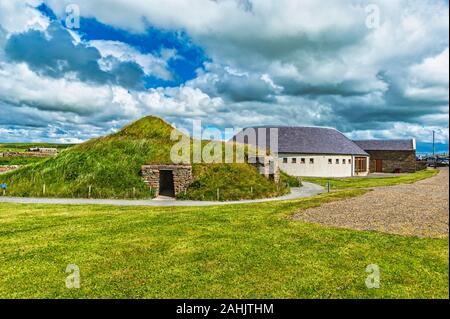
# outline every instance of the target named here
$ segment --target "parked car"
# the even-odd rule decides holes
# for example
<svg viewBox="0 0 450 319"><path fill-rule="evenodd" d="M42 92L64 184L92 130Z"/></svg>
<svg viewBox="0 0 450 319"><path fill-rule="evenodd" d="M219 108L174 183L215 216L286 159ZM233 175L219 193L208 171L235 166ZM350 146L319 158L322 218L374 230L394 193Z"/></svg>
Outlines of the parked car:
<svg viewBox="0 0 450 319"><path fill-rule="evenodd" d="M438 167L439 166L449 166L449 159L437 159L436 163Z"/></svg>

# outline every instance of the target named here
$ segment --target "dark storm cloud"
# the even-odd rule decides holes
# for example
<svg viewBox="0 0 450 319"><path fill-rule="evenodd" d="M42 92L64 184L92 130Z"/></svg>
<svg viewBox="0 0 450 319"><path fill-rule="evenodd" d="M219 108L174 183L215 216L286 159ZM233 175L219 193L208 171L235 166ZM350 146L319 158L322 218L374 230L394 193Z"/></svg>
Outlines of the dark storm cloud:
<svg viewBox="0 0 450 319"><path fill-rule="evenodd" d="M233 70L218 65L210 64L205 65L206 73L202 73L197 79L189 82L190 85L200 88L204 92L211 96L220 96L231 102L245 102L249 101L266 102L275 102L275 96L279 94L282 88L274 85L269 78L265 78L263 74L249 73L239 73Z"/></svg>
<svg viewBox="0 0 450 319"><path fill-rule="evenodd" d="M144 73L140 66L133 62L120 62L111 57L110 62L111 66L109 70L102 70L98 62L101 57L100 53L96 48L88 47L82 43L74 44L73 39L69 33L57 23L52 23L45 33L37 30L30 30L24 33L13 34L7 41L5 47L6 57L15 62L26 62L32 70L40 74L57 78L64 77L68 73L72 72L76 74L79 80L101 84L113 84L136 89L143 88L143 79Z"/></svg>

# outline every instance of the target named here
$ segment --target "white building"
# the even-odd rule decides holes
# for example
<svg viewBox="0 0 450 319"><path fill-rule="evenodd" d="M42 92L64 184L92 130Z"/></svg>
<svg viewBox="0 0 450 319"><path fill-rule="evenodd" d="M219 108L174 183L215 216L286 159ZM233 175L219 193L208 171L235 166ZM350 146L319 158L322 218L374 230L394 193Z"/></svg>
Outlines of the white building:
<svg viewBox="0 0 450 319"><path fill-rule="evenodd" d="M355 143L349 139L340 132L334 129L317 127L258 127L245 129L236 135L234 139L248 144L257 145L253 142L255 135L258 146L262 148L270 148L272 155L277 158L281 170L292 176L317 177L340 177L363 176L369 174L369 155ZM278 133L274 140L273 134L275 131Z"/></svg>

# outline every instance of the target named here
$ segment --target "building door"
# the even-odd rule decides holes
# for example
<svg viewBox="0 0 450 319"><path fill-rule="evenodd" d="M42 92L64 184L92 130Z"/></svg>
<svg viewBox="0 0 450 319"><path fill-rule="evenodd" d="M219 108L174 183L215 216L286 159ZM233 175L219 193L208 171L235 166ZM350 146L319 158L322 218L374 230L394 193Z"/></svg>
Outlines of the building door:
<svg viewBox="0 0 450 319"><path fill-rule="evenodd" d="M382 159L375 159L375 172L380 173L383 171L382 167L383 167L382 163Z"/></svg>
<svg viewBox="0 0 450 319"><path fill-rule="evenodd" d="M159 173L159 195L166 196L174 197L175 195L174 187L173 172L172 170L160 170Z"/></svg>
<svg viewBox="0 0 450 319"><path fill-rule="evenodd" d="M367 172L367 158L365 157L355 157L355 173Z"/></svg>

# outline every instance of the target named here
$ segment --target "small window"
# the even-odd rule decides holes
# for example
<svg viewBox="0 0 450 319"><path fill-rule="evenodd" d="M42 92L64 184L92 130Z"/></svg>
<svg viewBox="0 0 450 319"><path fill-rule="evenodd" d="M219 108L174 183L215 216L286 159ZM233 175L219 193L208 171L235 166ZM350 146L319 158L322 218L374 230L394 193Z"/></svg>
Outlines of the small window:
<svg viewBox="0 0 450 319"><path fill-rule="evenodd" d="M335 163L338 164L339 164L339 159L336 159Z"/></svg>
<svg viewBox="0 0 450 319"><path fill-rule="evenodd" d="M301 158L300 162L301 164L305 164L306 162L305 158Z"/></svg>
<svg viewBox="0 0 450 319"><path fill-rule="evenodd" d="M292 158L292 163L295 163L293 164L297 163L297 158Z"/></svg>
<svg viewBox="0 0 450 319"><path fill-rule="evenodd" d="M310 164L314 164L314 158L310 158L309 161Z"/></svg>
<svg viewBox="0 0 450 319"><path fill-rule="evenodd" d="M351 159L349 159L348 162L348 164L351 164Z"/></svg>
<svg viewBox="0 0 450 319"><path fill-rule="evenodd" d="M346 159L343 159L342 162L342 164L346 164Z"/></svg>
<svg viewBox="0 0 450 319"><path fill-rule="evenodd" d="M283 163L288 163L288 158L283 158Z"/></svg>
<svg viewBox="0 0 450 319"><path fill-rule="evenodd" d="M332 159L328 159L328 164L332 164Z"/></svg>

